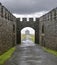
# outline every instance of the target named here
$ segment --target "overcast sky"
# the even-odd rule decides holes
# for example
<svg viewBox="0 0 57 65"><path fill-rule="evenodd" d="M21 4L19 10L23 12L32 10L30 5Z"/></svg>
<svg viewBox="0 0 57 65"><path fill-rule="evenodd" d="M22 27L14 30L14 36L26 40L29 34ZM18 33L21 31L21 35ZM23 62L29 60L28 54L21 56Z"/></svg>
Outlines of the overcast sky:
<svg viewBox="0 0 57 65"><path fill-rule="evenodd" d="M25 17L23 16L32 17L37 17L38 15L38 17L42 15L52 9L56 7L57 7L57 0L0 0L0 1L3 5L7 7L7 9L11 11L14 15L18 17L18 16L23 17L21 16Z"/></svg>
<svg viewBox="0 0 57 65"><path fill-rule="evenodd" d="M57 0L0 0L0 1L7 9L11 11L11 13L12 13L17 17L22 17L20 18L25 17L35 17L33 18L38 17L39 17L46 13L52 9L57 7ZM25 33L25 30L28 30L26 29L30 30L30 31L33 35L35 32L34 30L30 28L27 28L22 30L23 33Z"/></svg>

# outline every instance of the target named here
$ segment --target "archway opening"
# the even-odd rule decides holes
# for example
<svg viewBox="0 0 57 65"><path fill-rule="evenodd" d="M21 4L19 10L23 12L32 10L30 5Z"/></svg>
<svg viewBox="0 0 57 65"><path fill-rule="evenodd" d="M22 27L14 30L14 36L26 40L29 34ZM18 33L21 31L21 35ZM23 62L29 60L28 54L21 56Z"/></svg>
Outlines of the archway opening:
<svg viewBox="0 0 57 65"><path fill-rule="evenodd" d="M33 28L29 27L26 27L22 29L21 32L21 44L22 42L22 41L29 40L33 42L34 44L35 42L35 30Z"/></svg>

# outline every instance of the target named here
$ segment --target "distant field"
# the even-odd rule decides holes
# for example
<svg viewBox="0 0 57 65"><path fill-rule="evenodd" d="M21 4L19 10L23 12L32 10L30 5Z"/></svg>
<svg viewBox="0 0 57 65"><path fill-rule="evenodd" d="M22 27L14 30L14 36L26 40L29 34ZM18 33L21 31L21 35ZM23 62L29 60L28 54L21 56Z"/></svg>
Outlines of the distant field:
<svg viewBox="0 0 57 65"><path fill-rule="evenodd" d="M34 43L35 40L35 36L32 34L30 34L30 38ZM21 37L21 41L25 39L26 39L26 35L24 34L22 34Z"/></svg>

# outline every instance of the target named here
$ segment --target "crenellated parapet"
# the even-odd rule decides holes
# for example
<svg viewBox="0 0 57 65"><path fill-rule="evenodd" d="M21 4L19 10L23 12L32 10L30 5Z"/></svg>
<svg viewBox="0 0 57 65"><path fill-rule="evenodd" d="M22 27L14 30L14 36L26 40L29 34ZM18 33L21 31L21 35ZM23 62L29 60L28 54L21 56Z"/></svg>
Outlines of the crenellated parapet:
<svg viewBox="0 0 57 65"><path fill-rule="evenodd" d="M32 22L39 21L39 18L35 18L35 21L34 18L27 18L23 17L25 18L20 19L22 18L17 18L17 20L19 20L21 22Z"/></svg>
<svg viewBox="0 0 57 65"><path fill-rule="evenodd" d="M33 18L29 18L29 21L34 21L34 19Z"/></svg>
<svg viewBox="0 0 57 65"><path fill-rule="evenodd" d="M9 12L11 11L7 11L9 10L0 3L0 17L2 17L6 19L11 21L15 21L16 17L14 16L13 15L13 14Z"/></svg>
<svg viewBox="0 0 57 65"><path fill-rule="evenodd" d="M27 20L27 18L22 18L22 21L26 22Z"/></svg>
<svg viewBox="0 0 57 65"><path fill-rule="evenodd" d="M41 44L41 45L54 50L57 50L57 8L55 8L53 9L39 18L39 27L40 31L39 29L39 37L40 35L39 39L41 40L39 40Z"/></svg>
<svg viewBox="0 0 57 65"><path fill-rule="evenodd" d="M40 21L46 21L47 20L48 21L57 20L57 8L55 8L53 9L47 13L40 17Z"/></svg>
<svg viewBox="0 0 57 65"><path fill-rule="evenodd" d="M0 54L2 54L9 49L15 45L16 45L16 17L14 16L13 15L9 10L0 3Z"/></svg>

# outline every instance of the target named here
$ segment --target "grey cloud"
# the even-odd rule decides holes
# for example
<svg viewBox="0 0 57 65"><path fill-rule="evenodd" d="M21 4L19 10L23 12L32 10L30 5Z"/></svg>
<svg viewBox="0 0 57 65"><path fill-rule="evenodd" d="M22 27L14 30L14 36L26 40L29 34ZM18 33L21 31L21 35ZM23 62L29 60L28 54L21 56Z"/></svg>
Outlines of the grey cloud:
<svg viewBox="0 0 57 65"><path fill-rule="evenodd" d="M23 14L28 14L36 12L45 11L51 10L52 9L56 7L57 7L57 0L0 0L0 1L3 5L7 7L7 9L9 9L12 13Z"/></svg>

